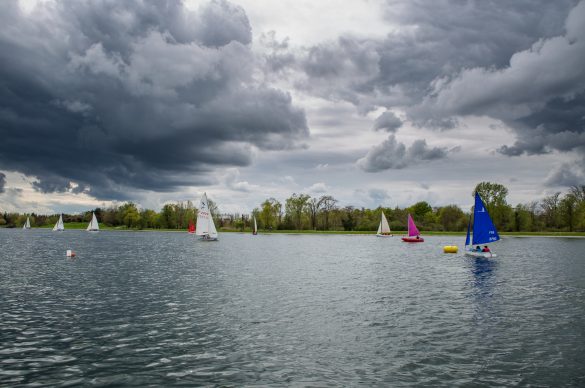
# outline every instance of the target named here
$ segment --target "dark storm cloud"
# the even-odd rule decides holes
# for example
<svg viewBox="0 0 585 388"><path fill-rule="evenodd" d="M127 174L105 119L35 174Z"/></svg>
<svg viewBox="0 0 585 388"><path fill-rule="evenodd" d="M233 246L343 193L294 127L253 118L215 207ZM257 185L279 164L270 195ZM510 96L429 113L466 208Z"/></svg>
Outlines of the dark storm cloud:
<svg viewBox="0 0 585 388"><path fill-rule="evenodd" d="M211 1L195 12L188 11L178 1L122 2L105 1L63 1L45 4L29 15L22 14L16 2L1 2L0 7L0 110L0 167L37 177L34 187L43 192L87 192L98 198L128 199L134 189L169 191L179 186L211 183L210 173L216 166L244 166L251 163L252 147L273 150L294 148L309 135L304 112L293 105L289 94L253 80L254 56L250 48L251 28L243 9L225 1Z"/></svg>
<svg viewBox="0 0 585 388"><path fill-rule="evenodd" d="M299 54L301 65L307 76L306 82L299 82L298 86L327 98L347 100L355 104L364 112L377 106L407 106L417 103L428 94L430 83L437 78L455 76L460 70L476 67L505 68L511 56L516 52L527 49L539 39L562 34L564 21L574 1L570 0L556 2L523 0L514 2L502 1L392 1L387 4L387 18L401 27L383 39L370 39L351 36L344 36L335 41L325 42L308 49L305 54ZM433 124L442 124L439 119Z"/></svg>
<svg viewBox="0 0 585 388"><path fill-rule="evenodd" d="M566 152L576 151L585 156L585 2L581 2L570 11L565 23L565 32L561 35L536 41L529 49L515 53L510 59L509 65L501 69L480 67L462 70L455 77L439 79L434 82L432 94L410 112L420 117L435 117L459 115L486 115L500 120L516 130L519 139L512 146L504 145L499 151L505 155L538 154L554 151Z"/></svg>
<svg viewBox="0 0 585 388"><path fill-rule="evenodd" d="M0 194L5 192L6 176L5 174L0 172Z"/></svg>
<svg viewBox="0 0 585 388"><path fill-rule="evenodd" d="M411 165L426 161L441 159L447 157L447 149L435 147L431 148L428 147L425 140L421 139L415 141L410 147L406 147L403 143L398 143L394 135L390 135L385 141L371 149L366 156L358 160L357 164L363 170L367 172L377 172L389 169L401 169Z"/></svg>
<svg viewBox="0 0 585 388"><path fill-rule="evenodd" d="M562 1L444 1L388 1L385 17L400 27L383 39L370 39L352 36L344 36L335 41L321 43L297 55L305 79L297 82L297 86L325 98L350 101L363 113L380 107L403 109L407 119L416 126L445 130L457 127L460 116L486 116L502 121L517 132L517 143L503 145L498 151L507 156L574 151L585 156L585 2L572 0ZM390 139L363 159L367 170L377 170L376 156L387 155L386 149L391 145ZM382 165L399 166L395 158L383 159Z"/></svg>

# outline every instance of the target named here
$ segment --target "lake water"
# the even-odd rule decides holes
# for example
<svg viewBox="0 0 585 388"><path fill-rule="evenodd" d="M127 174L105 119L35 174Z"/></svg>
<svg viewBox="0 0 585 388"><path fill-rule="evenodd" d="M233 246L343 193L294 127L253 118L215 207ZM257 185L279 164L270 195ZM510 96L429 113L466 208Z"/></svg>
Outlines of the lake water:
<svg viewBox="0 0 585 388"><path fill-rule="evenodd" d="M442 236L426 237L426 243L409 245L398 239L359 235L251 235L223 233L217 243L198 242L188 233L66 231L58 234L47 230L0 230L0 386L67 385L126 386L214 385L229 386L259 385L288 386L452 386L457 385L480 386L585 386L585 239L545 238L506 238L491 247L500 255L494 260L480 260L442 253L442 245L463 244L463 237ZM74 261L65 257L66 249L73 249L78 255Z"/></svg>

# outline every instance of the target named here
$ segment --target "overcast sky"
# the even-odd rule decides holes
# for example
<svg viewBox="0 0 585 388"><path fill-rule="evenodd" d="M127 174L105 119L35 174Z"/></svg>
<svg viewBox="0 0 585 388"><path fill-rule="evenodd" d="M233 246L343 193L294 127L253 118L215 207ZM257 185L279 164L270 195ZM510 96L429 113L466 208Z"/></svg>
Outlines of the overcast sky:
<svg viewBox="0 0 585 388"><path fill-rule="evenodd" d="M316 196L331 194L343 205L401 207L424 199L434 206L457 204L466 210L472 205L471 190L481 181L498 182L508 187L510 204L528 202L576 184L585 184L585 1L563 0L420 1L414 0L298 1L219 0L211 1L0 1L0 211L75 212L130 200L157 211L166 201L191 200L196 203L205 190L224 212L248 212L270 196L282 201L296 191Z"/></svg>

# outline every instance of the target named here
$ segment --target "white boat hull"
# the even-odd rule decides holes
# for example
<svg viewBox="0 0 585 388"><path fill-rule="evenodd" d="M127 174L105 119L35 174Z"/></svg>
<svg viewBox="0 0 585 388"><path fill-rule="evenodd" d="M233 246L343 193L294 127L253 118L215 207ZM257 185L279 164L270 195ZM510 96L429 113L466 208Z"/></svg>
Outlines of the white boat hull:
<svg viewBox="0 0 585 388"><path fill-rule="evenodd" d="M377 237L393 237L393 236L392 234L388 235L380 234L376 234Z"/></svg>
<svg viewBox="0 0 585 388"><path fill-rule="evenodd" d="M201 236L200 236L199 240L202 241L208 242L209 241L218 241L218 237L217 236L203 235Z"/></svg>
<svg viewBox="0 0 585 388"><path fill-rule="evenodd" d="M497 255L491 252L479 252L469 251L465 251L465 256L477 258L493 258L497 257Z"/></svg>

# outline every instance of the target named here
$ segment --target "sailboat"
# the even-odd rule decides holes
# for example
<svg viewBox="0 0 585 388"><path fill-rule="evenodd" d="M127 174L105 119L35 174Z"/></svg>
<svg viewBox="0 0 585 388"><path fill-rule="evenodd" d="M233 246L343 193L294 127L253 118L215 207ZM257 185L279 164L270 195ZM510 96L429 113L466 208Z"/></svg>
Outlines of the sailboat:
<svg viewBox="0 0 585 388"><path fill-rule="evenodd" d="M475 257L488 258L496 257L496 255L491 252L472 251L472 246L490 243L500 240L499 235L479 194L476 191L475 196L475 201L473 217L473 230L472 239L470 238L471 218L468 224L465 246L465 256Z"/></svg>
<svg viewBox="0 0 585 388"><path fill-rule="evenodd" d="M253 216L253 221L254 221L253 225L253 229L252 233L253 235L257 235L258 233L257 224L255 216Z"/></svg>
<svg viewBox="0 0 585 388"><path fill-rule="evenodd" d="M205 241L218 241L218 234L215 226L213 220L212 216L209 209L206 193L204 193L201 200L197 217L196 235L201 236L200 240Z"/></svg>
<svg viewBox="0 0 585 388"><path fill-rule="evenodd" d="M87 229L86 230L91 232L95 232L99 231L99 225L96 217L94 212L92 212L92 219L88 225Z"/></svg>
<svg viewBox="0 0 585 388"><path fill-rule="evenodd" d="M188 228L188 233L193 234L195 233L195 226L192 220L191 222L190 220Z"/></svg>
<svg viewBox="0 0 585 388"><path fill-rule="evenodd" d="M59 218L59 219L55 225L52 230L55 231L64 231L64 226L62 217L62 213Z"/></svg>
<svg viewBox="0 0 585 388"><path fill-rule="evenodd" d="M31 227L29 217L27 217L27 219L22 229L31 229Z"/></svg>
<svg viewBox="0 0 585 388"><path fill-rule="evenodd" d="M381 213L381 219L377 232L376 236L379 237L391 237L393 236L390 229L388 222L383 211Z"/></svg>
<svg viewBox="0 0 585 388"><path fill-rule="evenodd" d="M420 237L420 233L416 226L412 217L409 213L408 216L408 236L406 237L402 237L403 242L424 242L424 238Z"/></svg>

